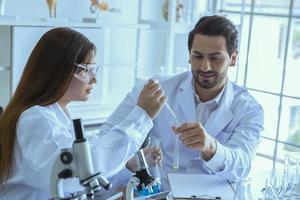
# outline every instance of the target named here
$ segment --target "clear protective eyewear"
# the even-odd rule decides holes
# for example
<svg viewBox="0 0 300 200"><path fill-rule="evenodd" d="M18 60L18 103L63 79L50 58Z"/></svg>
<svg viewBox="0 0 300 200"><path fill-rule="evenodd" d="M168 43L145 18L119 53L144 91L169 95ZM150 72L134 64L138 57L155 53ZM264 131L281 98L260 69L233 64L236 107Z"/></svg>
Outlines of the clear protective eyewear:
<svg viewBox="0 0 300 200"><path fill-rule="evenodd" d="M75 63L76 68L74 74L73 74L76 78L84 83L90 83L91 79L95 77L98 70L100 66L98 65L100 64L79 64Z"/></svg>

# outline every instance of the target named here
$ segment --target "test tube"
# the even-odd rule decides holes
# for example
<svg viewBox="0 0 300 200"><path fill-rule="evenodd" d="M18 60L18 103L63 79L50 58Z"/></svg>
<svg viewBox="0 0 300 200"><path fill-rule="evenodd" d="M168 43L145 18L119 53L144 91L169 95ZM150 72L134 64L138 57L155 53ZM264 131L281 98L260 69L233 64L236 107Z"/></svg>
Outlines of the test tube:
<svg viewBox="0 0 300 200"><path fill-rule="evenodd" d="M179 136L177 135L176 134L175 139L173 151L173 169L175 170L179 169Z"/></svg>
<svg viewBox="0 0 300 200"><path fill-rule="evenodd" d="M175 170L179 169L179 158L180 160L179 155L179 135L176 134L175 139L174 145L173 148L173 169ZM177 128L180 124L179 120L177 116L168 103L166 101L165 105L166 107L173 117L175 121L175 125Z"/></svg>
<svg viewBox="0 0 300 200"><path fill-rule="evenodd" d="M179 161L180 157L179 152L180 154L179 149L179 135L176 134L175 136L175 140L173 148L173 169L175 170L179 169ZM167 103L166 101L165 106L170 113L174 119L175 121L175 125L176 127L180 126L180 122L177 116L173 110L170 106L168 102ZM156 81L158 82L158 80L153 80Z"/></svg>

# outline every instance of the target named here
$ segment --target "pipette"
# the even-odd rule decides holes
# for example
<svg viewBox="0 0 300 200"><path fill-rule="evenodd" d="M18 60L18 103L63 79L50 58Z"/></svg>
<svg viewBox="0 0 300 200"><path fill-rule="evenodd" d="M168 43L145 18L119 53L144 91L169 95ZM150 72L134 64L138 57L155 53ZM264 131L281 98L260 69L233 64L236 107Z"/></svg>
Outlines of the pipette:
<svg viewBox="0 0 300 200"><path fill-rule="evenodd" d="M173 169L179 169L179 135L176 134L175 136L175 140L173 148ZM167 101L165 104L165 105L168 110L171 114L175 121L175 125L177 128L180 124L179 120L177 116L173 110L168 103Z"/></svg>
<svg viewBox="0 0 300 200"><path fill-rule="evenodd" d="M170 106L168 102L166 102L165 105L168 110L171 114L174 119L176 124L174 125L179 126L180 124L179 120L177 116L173 110Z"/></svg>

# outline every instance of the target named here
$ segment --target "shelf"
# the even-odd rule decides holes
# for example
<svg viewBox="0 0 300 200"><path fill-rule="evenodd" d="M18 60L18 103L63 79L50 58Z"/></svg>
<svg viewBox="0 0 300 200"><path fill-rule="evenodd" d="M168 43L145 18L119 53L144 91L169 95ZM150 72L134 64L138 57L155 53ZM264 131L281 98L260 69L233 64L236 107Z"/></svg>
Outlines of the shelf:
<svg viewBox="0 0 300 200"><path fill-rule="evenodd" d="M92 25L99 26L105 28L120 28L137 29L149 29L150 27L150 25L149 24L139 23L136 24L132 23L125 23L119 22L121 23L111 22L103 22L99 23L95 23L97 24L89 23L83 23L87 25Z"/></svg>
<svg viewBox="0 0 300 200"><path fill-rule="evenodd" d="M0 71L9 71L10 69L10 67L6 67L0 66Z"/></svg>
<svg viewBox="0 0 300 200"><path fill-rule="evenodd" d="M141 19L141 23L145 24L149 24L150 26L150 30L167 32L168 31L175 34L186 34L190 32L194 24L191 22L187 23L183 22L173 23L175 24L170 24L166 22L162 21L161 21L142 20Z"/></svg>
<svg viewBox="0 0 300 200"><path fill-rule="evenodd" d="M43 27L51 27L64 26L78 28L116 28L137 29L146 29L150 28L150 25L146 24L138 23L115 22L111 22L107 21L105 22L91 23L75 22L71 22L51 21L29 21L9 20L0 20L0 26L29 26L36 27L34 26Z"/></svg>

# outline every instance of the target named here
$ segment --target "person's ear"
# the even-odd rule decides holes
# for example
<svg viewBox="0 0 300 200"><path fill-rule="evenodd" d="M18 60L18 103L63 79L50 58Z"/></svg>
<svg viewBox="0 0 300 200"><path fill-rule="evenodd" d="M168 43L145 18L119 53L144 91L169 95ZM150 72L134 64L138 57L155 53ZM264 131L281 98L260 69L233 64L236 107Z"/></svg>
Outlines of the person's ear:
<svg viewBox="0 0 300 200"><path fill-rule="evenodd" d="M235 66L237 61L238 53L238 51L234 51L231 55L230 62L230 66Z"/></svg>

